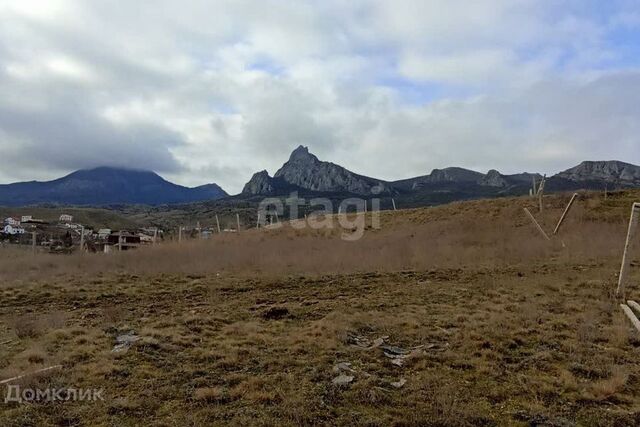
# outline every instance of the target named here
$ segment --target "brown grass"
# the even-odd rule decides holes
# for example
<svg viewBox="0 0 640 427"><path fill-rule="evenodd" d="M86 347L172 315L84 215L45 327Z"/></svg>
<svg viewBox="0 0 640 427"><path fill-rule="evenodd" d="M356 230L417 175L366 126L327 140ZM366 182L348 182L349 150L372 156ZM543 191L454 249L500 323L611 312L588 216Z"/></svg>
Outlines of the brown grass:
<svg viewBox="0 0 640 427"><path fill-rule="evenodd" d="M622 194L605 202L593 197L580 200L558 242L548 244L540 239L520 210L533 202L527 199L470 202L431 209L382 214L382 230L367 232L362 240L352 243L340 241L338 232L284 229L220 236L210 241L167 245L114 256L15 257L10 265L33 270L19 275L2 267L3 284L0 288L0 342L11 341L0 347L0 379L28 373L46 365L63 364L61 372L26 377L21 383L31 387L105 388L105 402L17 405L0 403L0 425L441 425L637 425L640 420L640 365L636 362L640 339L611 298L632 195ZM381 348L365 349L354 344L354 336L372 342L384 336L388 345L417 350L400 366L394 365ZM569 196L549 197L542 223L551 230ZM117 336L133 330L140 338L124 353L111 353ZM350 363L354 380L346 386L334 386L336 363ZM638 269L633 267L628 295L637 298ZM401 388L393 387L401 378L407 381Z"/></svg>
<svg viewBox="0 0 640 427"><path fill-rule="evenodd" d="M116 273L143 275L148 274L214 274L218 273L274 275L315 273L320 274L438 268L463 268L467 266L502 266L546 260L557 262L594 261L614 260L620 257L629 209L637 193L620 193L616 199L613 195L606 202L599 199L599 195L586 194L577 202L561 232L550 244L542 239L521 210L527 205L534 212L535 202L528 198L504 199L457 203L440 207L381 213L381 230L368 229L361 240L350 242L339 237L343 231L334 219L334 229L293 229L287 225L277 230L252 230L237 234L215 235L213 239L204 241L192 240L179 244L174 242L125 253L63 256L57 255L39 255L35 257L25 251L12 251L0 261L0 278L3 283L16 280L25 282L46 281L67 275L99 279L100 275ZM536 214L550 235L570 195L547 197L544 215ZM372 222L369 214L367 224Z"/></svg>

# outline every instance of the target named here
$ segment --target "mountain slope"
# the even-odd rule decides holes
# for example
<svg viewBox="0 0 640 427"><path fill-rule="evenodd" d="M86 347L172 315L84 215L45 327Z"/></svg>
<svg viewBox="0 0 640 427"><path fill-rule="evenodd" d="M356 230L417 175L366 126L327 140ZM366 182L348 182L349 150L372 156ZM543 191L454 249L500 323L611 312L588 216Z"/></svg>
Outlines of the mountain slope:
<svg viewBox="0 0 640 427"><path fill-rule="evenodd" d="M242 195L281 195L291 191L300 190L321 193L346 193L366 196L381 193L389 193L388 185L384 181L356 174L343 167L330 162L321 161L314 155L310 153L307 147L300 146L292 152L288 161L275 173L274 177L270 177L267 171L262 171L255 174L245 186Z"/></svg>
<svg viewBox="0 0 640 427"><path fill-rule="evenodd" d="M139 204L157 205L161 204L184 203L222 198L228 195L217 184L209 184L193 188L184 187L167 181L153 172L105 167L93 169L77 171L56 180L44 182L28 182L0 185L0 205L9 206L15 206L46 203L84 205Z"/></svg>
<svg viewBox="0 0 640 427"><path fill-rule="evenodd" d="M308 190L323 192L344 192L362 195L371 195L375 191L384 190L386 185L383 181L356 174L334 163L321 161L314 155L310 153L307 147L300 146L292 152L288 161L275 173L274 178L281 178L286 182Z"/></svg>
<svg viewBox="0 0 640 427"><path fill-rule="evenodd" d="M577 166L555 175L555 177L566 179L577 182L586 181L598 181L607 182L612 184L635 185L640 185L640 167L619 161L586 161Z"/></svg>

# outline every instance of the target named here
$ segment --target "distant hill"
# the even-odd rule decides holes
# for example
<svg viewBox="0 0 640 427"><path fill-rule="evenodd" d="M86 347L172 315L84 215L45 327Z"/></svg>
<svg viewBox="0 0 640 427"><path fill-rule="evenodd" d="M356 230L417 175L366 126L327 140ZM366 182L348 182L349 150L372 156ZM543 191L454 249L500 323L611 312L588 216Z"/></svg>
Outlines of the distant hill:
<svg viewBox="0 0 640 427"><path fill-rule="evenodd" d="M56 180L44 182L34 181L0 185L0 206L22 206L49 203L65 205L93 205L138 204L154 205L184 203L218 199L227 196L226 192L215 183L192 188L177 185L165 180L154 172L106 167L100 167L94 169L77 171Z"/></svg>

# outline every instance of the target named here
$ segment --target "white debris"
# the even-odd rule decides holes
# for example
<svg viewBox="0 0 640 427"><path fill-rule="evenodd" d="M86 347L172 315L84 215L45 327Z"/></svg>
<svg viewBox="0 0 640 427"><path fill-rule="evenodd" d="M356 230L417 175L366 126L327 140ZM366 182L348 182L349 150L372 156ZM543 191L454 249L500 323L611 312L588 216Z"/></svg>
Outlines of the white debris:
<svg viewBox="0 0 640 427"><path fill-rule="evenodd" d="M354 380L354 376L351 376L342 374L332 379L332 384L336 385L337 386L341 386L346 385L350 383Z"/></svg>
<svg viewBox="0 0 640 427"><path fill-rule="evenodd" d="M396 382L392 382L389 384L395 388L399 388L403 387L406 383L407 382L406 379L402 378L398 381Z"/></svg>
<svg viewBox="0 0 640 427"><path fill-rule="evenodd" d="M139 341L140 337L136 335L134 331L130 331L130 332L126 334L120 335L116 338L116 344L113 349L112 352L116 353L125 351L129 349L134 342Z"/></svg>

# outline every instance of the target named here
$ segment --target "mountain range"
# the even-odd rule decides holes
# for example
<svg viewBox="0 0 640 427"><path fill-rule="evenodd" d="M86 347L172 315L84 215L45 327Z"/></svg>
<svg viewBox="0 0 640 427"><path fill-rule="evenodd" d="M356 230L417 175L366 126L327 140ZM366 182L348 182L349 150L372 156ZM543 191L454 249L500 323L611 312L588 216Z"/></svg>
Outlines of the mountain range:
<svg viewBox="0 0 640 427"><path fill-rule="evenodd" d="M387 181L357 174L337 164L320 160L304 146L299 146L291 154L287 162L272 176L265 170L255 173L239 195L231 197L215 183L192 188L174 184L149 171L102 167L74 172L64 177L48 182L28 182L0 185L0 206L18 206L42 204L79 205L108 205L139 204L150 205L183 204L221 199L236 200L252 200L267 196L286 196L295 191L301 195L337 198L356 196L368 198L373 197L394 198L405 207L444 203L458 200L528 194L534 180L539 183L543 175L536 173L504 174L492 169L486 174L458 167L435 169L429 174L396 181ZM640 187L640 166L618 161L585 161L579 165L548 178L545 185L545 191L567 191L581 189L608 189Z"/></svg>
<svg viewBox="0 0 640 427"><path fill-rule="evenodd" d="M43 204L88 205L141 204L153 205L196 202L226 197L227 193L216 184L209 184L193 188L176 185L162 178L154 172L106 167L100 167L94 169L77 171L56 180L44 182L34 181L0 185L0 205L9 206L17 206Z"/></svg>
<svg viewBox="0 0 640 427"><path fill-rule="evenodd" d="M285 195L292 191L327 193L345 193L367 197L378 195L404 198L417 204L444 202L453 200L492 196L528 194L534 180L539 183L543 176L538 173L503 174L496 170L491 170L486 174L458 167L451 167L443 169L434 169L430 174L396 181L387 181L356 174L334 163L321 161L304 146L299 146L292 153L289 159L272 177L265 171L257 172L244 187L242 195L247 196ZM548 178L545 185L546 191L559 191L579 189L592 189L640 187L640 167L619 161L585 161L579 165Z"/></svg>

